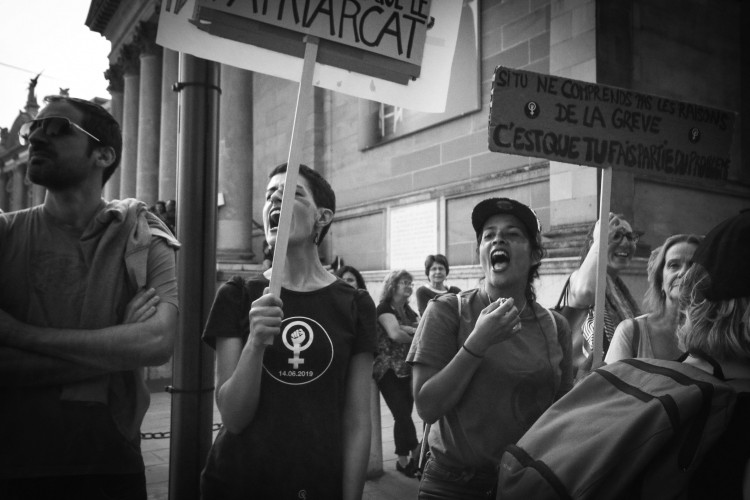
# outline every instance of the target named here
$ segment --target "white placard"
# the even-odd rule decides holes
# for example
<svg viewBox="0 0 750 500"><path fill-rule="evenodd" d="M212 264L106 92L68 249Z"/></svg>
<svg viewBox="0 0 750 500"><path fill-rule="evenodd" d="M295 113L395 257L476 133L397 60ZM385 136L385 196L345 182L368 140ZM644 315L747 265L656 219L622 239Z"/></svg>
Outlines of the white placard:
<svg viewBox="0 0 750 500"><path fill-rule="evenodd" d="M438 113L444 113L451 69L458 33L462 2L455 0L433 0L430 15L435 18L434 26L427 31L420 77L404 85L317 63L313 79L313 85L349 95L418 111ZM208 34L190 23L195 5L195 0L182 2L163 1L159 21L157 44L173 50L187 53L194 56L298 82L302 72L302 59Z"/></svg>

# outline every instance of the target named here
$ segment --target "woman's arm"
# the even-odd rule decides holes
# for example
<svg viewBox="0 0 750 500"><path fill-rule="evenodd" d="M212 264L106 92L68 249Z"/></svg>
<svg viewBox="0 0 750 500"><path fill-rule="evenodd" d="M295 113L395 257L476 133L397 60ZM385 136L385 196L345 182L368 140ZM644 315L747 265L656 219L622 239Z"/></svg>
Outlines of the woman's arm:
<svg viewBox="0 0 750 500"><path fill-rule="evenodd" d="M380 324L384 329L390 338L394 341L407 344L411 343L416 329L415 327L399 324L399 323L395 315L391 313L383 313L378 316L378 320Z"/></svg>
<svg viewBox="0 0 750 500"><path fill-rule="evenodd" d="M254 301L249 313L250 321L250 332L247 342L242 347L242 340L236 337L218 338L216 346L217 359L216 376L216 402L221 415L223 424L233 433L239 433L252 421L257 410L260 392L263 355L268 341L280 332L280 327L283 316L281 299L268 293L266 288L266 294Z"/></svg>
<svg viewBox="0 0 750 500"><path fill-rule="evenodd" d="M593 242L586 255L579 269L573 272L570 277L570 284L568 302L569 306L577 308L585 308L590 307L594 304L596 288L596 280L599 246L599 230L600 220L597 220L593 233ZM614 214L610 212L609 217L610 234L620 223L620 219Z"/></svg>
<svg viewBox="0 0 750 500"><path fill-rule="evenodd" d="M413 365L412 373L413 381L413 392L418 413L425 422L432 424L454 407L463 396L486 351L493 345L507 340L516 334L512 329L520 321L518 312L511 299L501 305L497 300L483 310L473 330L457 353L444 368L437 368L417 362Z"/></svg>
<svg viewBox="0 0 750 500"><path fill-rule="evenodd" d="M356 500L361 499L365 482L369 455L371 435L370 402L370 391L373 357L372 353L359 353L352 357L350 364L346 390L346 398L343 417L343 499L348 500Z"/></svg>

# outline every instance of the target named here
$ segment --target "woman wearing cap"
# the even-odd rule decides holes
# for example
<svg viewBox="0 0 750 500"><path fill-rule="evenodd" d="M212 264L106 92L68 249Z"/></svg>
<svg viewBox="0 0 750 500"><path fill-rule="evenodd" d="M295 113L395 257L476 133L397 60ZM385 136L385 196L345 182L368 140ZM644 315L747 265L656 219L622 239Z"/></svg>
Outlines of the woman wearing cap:
<svg viewBox="0 0 750 500"><path fill-rule="evenodd" d="M686 489L688 499L718 498L725 499L750 499L750 384L750 268L747 257L747 250L750 246L750 209L719 224L707 235L694 254L694 264L683 277L680 292L680 300L685 312L685 321L677 334L680 345L688 355L684 362L715 374L714 364L718 364L724 377L737 390L737 399L732 418L723 434L709 451Z"/></svg>
<svg viewBox="0 0 750 500"><path fill-rule="evenodd" d="M572 386L570 331L566 320L536 303L533 285L544 252L537 218L529 207L508 198L492 198L480 202L473 210L472 223L477 238L479 262L484 275L481 287L458 294L446 294L438 297L428 309L418 328L407 359L413 366L413 390L418 412L425 422L432 424L429 436L430 458L425 467L420 485L419 499L483 499L494 490L497 480L497 466L505 446L515 442L549 406Z"/></svg>
<svg viewBox="0 0 750 500"><path fill-rule="evenodd" d="M612 363L620 359L637 357L646 358L675 360L683 354L678 345L676 334L679 317L679 293L682 277L692 264L693 255L703 237L692 234L677 234L667 238L663 245L652 252L648 264L648 279L649 285L644 298L644 307L649 313L621 322L616 329L605 358L605 363Z"/></svg>
<svg viewBox="0 0 750 500"><path fill-rule="evenodd" d="M609 213L609 224L607 258L607 271L605 292L603 352L606 354L617 325L626 319L633 318L641 314L639 306L618 274L628 267L634 255L639 236L622 216ZM593 350L594 327L594 318L593 309L595 297L599 247L599 220L590 229L583 251L579 269L573 272L569 279L569 294L566 302L571 307L590 310L581 328L582 339L578 332L573 332L574 359L578 360L578 365L584 365L584 371L589 370L592 359L588 355ZM582 355L589 359L587 363Z"/></svg>
<svg viewBox="0 0 750 500"><path fill-rule="evenodd" d="M428 255L425 262L425 274L429 280L429 284L421 286L416 290L416 295L419 315L423 315L429 301L434 298L445 293L458 293L462 290L454 286L446 287L445 281L449 273L449 266L447 258L441 254Z"/></svg>

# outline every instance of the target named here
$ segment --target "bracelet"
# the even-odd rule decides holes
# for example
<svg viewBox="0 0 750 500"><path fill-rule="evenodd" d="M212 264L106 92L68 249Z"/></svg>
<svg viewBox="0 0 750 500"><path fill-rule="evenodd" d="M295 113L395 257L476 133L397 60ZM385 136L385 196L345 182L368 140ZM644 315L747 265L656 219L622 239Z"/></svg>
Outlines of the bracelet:
<svg viewBox="0 0 750 500"><path fill-rule="evenodd" d="M470 355L476 358L481 359L484 357L473 352L467 348L465 344L462 344L462 348L466 350Z"/></svg>

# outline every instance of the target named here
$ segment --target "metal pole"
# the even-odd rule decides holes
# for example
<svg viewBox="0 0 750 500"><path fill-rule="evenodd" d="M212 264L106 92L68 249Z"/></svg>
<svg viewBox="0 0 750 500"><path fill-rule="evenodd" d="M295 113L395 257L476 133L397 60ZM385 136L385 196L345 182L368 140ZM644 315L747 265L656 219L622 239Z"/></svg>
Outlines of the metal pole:
<svg viewBox="0 0 750 500"><path fill-rule="evenodd" d="M200 498L199 478L212 442L214 353L201 342L201 335L215 294L216 272L216 202L218 153L219 63L207 61L180 52L179 81L174 87L178 92L179 125L178 148L177 236L183 245L178 255L178 269L180 312L179 330L174 352L171 422L169 500L191 500Z"/></svg>

